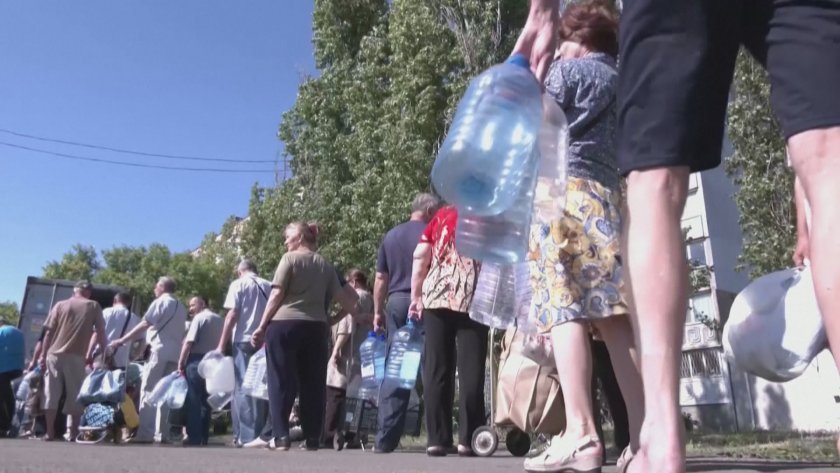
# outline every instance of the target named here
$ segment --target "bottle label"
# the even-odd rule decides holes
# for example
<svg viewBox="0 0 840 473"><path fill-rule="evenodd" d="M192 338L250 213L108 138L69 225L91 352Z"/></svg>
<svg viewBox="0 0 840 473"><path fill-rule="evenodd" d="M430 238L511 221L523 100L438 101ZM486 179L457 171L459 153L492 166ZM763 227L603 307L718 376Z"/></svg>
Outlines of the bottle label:
<svg viewBox="0 0 840 473"><path fill-rule="evenodd" d="M370 378L374 377L375 370L374 365L373 363L363 363L361 366L361 373L363 378Z"/></svg>
<svg viewBox="0 0 840 473"><path fill-rule="evenodd" d="M414 379L416 378L420 363L421 357L421 352L404 352L400 370L400 378L405 380Z"/></svg>

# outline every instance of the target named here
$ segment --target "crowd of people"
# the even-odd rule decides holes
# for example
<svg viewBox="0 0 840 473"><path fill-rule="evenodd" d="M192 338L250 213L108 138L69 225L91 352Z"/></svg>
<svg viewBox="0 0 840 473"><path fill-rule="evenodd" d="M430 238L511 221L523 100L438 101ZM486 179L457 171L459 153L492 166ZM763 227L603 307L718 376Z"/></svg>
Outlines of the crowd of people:
<svg viewBox="0 0 840 473"><path fill-rule="evenodd" d="M600 471L605 457L591 392L593 365L602 373L606 356L626 406L626 437L617 470L675 472L685 470L684 431L678 396L682 327L687 301L685 250L680 224L690 173L719 165L725 112L737 50L742 43L770 72L773 102L785 136L796 181L799 221L796 263L810 256L818 299L832 348L840 345L837 290L840 247L836 240L840 135L840 96L831 89L840 79L840 4L826 2L625 1L621 21L613 10L597 2L572 4L559 16L556 0L532 0L528 20L514 50L528 57L535 74L568 117L570 141L565 215L560 219L531 227L529 247L533 321L551 341L565 404L566 427L544 451L524 462L530 472ZM260 278L253 263L243 260L224 304L225 318L210 312L201 296L186 306L174 298L175 282L164 276L155 287L156 298L142 319L135 319L123 294L105 314L89 297L90 283L80 282L73 297L54 306L46 323L46 335L36 355L45 375L46 440L55 439L56 393L77 391L95 347L112 347L117 365L126 363L125 344L145 334L150 347L142 378L142 399L165 374L179 369L189 378L186 443L207 444L209 411L196 364L207 351L233 349L236 387L232 402L234 445L289 450L291 443L290 415L298 398L304 449L315 450L341 433L341 405L360 383L358 348L370 327L392 335L411 318L425 334L421 374L429 456L472 455L472 433L487 422L484 399L488 328L470 319L468 313L482 263L458 254L455 239L456 207L440 205L434 195L420 194L412 204L410 220L388 231L379 249L372 295L363 272L353 269L345 278L317 251L318 226L294 222L285 229L286 250L271 281ZM386 382L380 387L375 452L388 453L398 448L411 392ZM267 358L268 401L252 398L241 391L249 359L264 345ZM141 398L140 423L135 442L168 441L167 410L144 405ZM8 379L22 372L21 366L1 362L0 384L5 418ZM75 429L80 409L69 395L63 406ZM453 401L456 371L459 390L457 441L453 431ZM626 176L626 205L622 208L620 182ZM185 337L188 313L194 315ZM833 352L840 367L840 349ZM621 71L615 65L621 51Z"/></svg>

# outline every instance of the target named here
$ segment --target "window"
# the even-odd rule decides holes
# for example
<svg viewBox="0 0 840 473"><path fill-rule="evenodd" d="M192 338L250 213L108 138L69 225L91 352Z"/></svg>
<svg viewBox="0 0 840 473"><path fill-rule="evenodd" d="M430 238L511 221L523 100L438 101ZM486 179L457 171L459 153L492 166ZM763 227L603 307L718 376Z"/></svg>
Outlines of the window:
<svg viewBox="0 0 840 473"><path fill-rule="evenodd" d="M709 348L682 352L682 357L680 377L683 379L702 377L723 376L720 348Z"/></svg>
<svg viewBox="0 0 840 473"><path fill-rule="evenodd" d="M707 266L707 263L705 247L705 240L698 240L687 243L687 255L688 261L691 267L700 267Z"/></svg>
<svg viewBox="0 0 840 473"><path fill-rule="evenodd" d="M700 323L704 318L715 319L713 305L710 292L693 296L689 300L686 322L689 323Z"/></svg>

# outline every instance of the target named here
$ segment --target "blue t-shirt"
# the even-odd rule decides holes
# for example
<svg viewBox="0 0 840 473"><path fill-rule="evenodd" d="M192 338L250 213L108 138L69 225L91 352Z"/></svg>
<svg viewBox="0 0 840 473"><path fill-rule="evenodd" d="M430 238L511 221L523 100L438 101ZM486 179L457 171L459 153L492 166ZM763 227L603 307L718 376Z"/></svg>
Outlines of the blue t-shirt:
<svg viewBox="0 0 840 473"><path fill-rule="evenodd" d="M409 221L396 226L387 232L379 248L376 269L380 273L387 273L389 277L388 294L401 293L410 293L413 257L414 251L426 226L426 222L418 221Z"/></svg>
<svg viewBox="0 0 840 473"><path fill-rule="evenodd" d="M24 345L24 336L22 332L15 327L8 325L3 325L0 329L0 373L23 370L25 354Z"/></svg>

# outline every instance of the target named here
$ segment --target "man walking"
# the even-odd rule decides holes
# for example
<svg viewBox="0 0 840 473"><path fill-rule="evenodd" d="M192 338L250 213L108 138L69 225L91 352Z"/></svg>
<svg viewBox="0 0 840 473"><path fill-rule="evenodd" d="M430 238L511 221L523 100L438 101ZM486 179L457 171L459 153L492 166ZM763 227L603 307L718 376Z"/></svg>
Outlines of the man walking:
<svg viewBox="0 0 840 473"><path fill-rule="evenodd" d="M412 203L410 220L398 225L386 233L378 252L374 293L374 325L376 329L386 328L389 338L389 343L395 333L407 323L408 309L410 304L411 278L414 251L428 222L439 207L439 199L429 194L421 193L416 196ZM406 413L412 391L403 389L386 381L380 388L378 412L378 431L376 436L375 451L382 453L392 452L398 445L404 429Z"/></svg>
<svg viewBox="0 0 840 473"><path fill-rule="evenodd" d="M231 283L223 308L228 310L221 336L218 340L217 350L223 352L228 342L232 340L235 380L235 386L231 412L235 445L250 448L267 447L272 436L270 429L268 402L245 395L242 390L242 385L249 361L257 349L251 345L251 336L258 327L271 290L271 283L257 275L257 267L251 260L243 259L237 267L239 278Z"/></svg>
<svg viewBox="0 0 840 473"><path fill-rule="evenodd" d="M183 343L178 363L178 371L186 377L189 387L187 396L184 406L186 413L186 428L187 440L184 444L194 446L208 444L210 424L210 408L207 402L208 396L205 380L198 374L198 366L205 354L215 349L217 341L220 337L224 326L224 320L217 314L208 309L206 299L200 296L195 296L189 302L190 312L193 316L189 329Z"/></svg>
<svg viewBox="0 0 840 473"><path fill-rule="evenodd" d="M175 280L165 276L160 278L154 289L156 298L149 307L141 322L124 336L111 343L112 348L120 347L148 329L151 348L149 359L144 368L141 388L140 425L136 436L133 441L137 443L168 442L169 426L168 416L169 408L163 405L159 409L144 402L160 379L176 370L181 348L187 316L187 308L172 295L176 289Z"/></svg>
<svg viewBox="0 0 840 473"><path fill-rule="evenodd" d="M76 438L83 408L76 400L86 375L85 368L87 351L91 333L95 332L98 343L106 347L105 324L101 307L98 303L90 299L92 292L92 285L87 281L82 280L75 284L72 298L57 303L50 312L45 324L46 332L42 346L42 352L40 363L45 379L45 400L44 404L47 432L44 440L56 440L55 422L60 400L64 394L64 413L71 416L70 434L72 439Z"/></svg>

